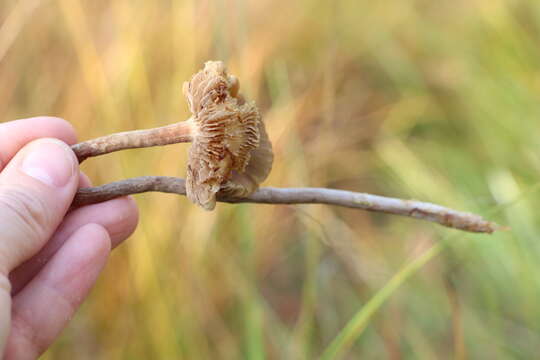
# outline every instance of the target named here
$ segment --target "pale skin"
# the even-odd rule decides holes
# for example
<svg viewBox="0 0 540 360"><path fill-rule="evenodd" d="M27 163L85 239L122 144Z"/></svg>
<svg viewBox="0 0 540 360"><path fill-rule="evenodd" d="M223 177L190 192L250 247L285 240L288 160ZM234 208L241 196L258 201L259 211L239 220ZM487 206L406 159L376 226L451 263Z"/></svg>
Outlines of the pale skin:
<svg viewBox="0 0 540 360"><path fill-rule="evenodd" d="M0 123L0 351L4 359L36 359L54 342L84 300L106 263L111 250L132 234L138 222L137 208L132 199L125 197L69 211L70 205L78 188L91 186L89 180L79 169L78 161L69 146L77 142L73 127L62 119L45 117Z"/></svg>

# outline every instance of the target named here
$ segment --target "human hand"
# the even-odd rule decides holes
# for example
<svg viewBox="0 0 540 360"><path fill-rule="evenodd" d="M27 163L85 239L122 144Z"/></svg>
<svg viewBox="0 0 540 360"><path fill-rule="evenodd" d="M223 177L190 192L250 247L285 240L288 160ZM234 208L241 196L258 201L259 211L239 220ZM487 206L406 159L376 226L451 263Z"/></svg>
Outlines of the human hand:
<svg viewBox="0 0 540 360"><path fill-rule="evenodd" d="M88 293L106 262L110 251L133 232L139 219L135 203L129 198L116 199L103 203L84 207L68 212L71 202L78 187L89 186L89 180L79 171L77 159L68 145L76 142L73 128L62 119L41 117L0 124L0 354L4 354L4 359L35 359L47 349L65 326Z"/></svg>

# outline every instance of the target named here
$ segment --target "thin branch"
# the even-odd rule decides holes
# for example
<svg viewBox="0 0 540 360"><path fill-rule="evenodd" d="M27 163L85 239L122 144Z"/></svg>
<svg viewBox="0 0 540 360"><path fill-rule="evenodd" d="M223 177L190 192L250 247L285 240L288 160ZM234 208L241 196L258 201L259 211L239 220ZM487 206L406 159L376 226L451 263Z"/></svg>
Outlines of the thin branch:
<svg viewBox="0 0 540 360"><path fill-rule="evenodd" d="M273 188L269 187L260 189L246 198L230 198L218 197L218 201L230 203L296 204L326 204L411 217L437 223L447 227L478 233L491 233L500 229L499 225L484 219L478 215L458 211L434 204L412 200L406 200L348 191L323 188ZM79 189L72 206L80 206L102 202L122 196L153 191L186 195L185 180L180 178L156 176L148 176L124 180L97 187Z"/></svg>

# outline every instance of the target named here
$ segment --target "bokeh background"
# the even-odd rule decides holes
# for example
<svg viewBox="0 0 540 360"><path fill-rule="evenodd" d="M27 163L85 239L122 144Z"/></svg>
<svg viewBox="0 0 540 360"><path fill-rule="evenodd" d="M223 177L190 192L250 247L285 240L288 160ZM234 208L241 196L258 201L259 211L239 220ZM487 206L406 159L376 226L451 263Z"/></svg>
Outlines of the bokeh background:
<svg viewBox="0 0 540 360"><path fill-rule="evenodd" d="M325 206L218 205L214 212L202 211L183 198L159 193L136 196L141 209L141 225L129 241L116 250L91 296L44 359L316 359L353 318L358 326L344 330L350 339L324 359L529 359L537 357L540 349L540 192L537 185L540 180L540 2L528 0L380 1L342 0L168 0L142 1L120 0L1 0L0 5L0 121L47 114L69 119L83 140L113 132L164 125L190 116L180 86L208 60L223 60L240 79L243 92L259 104L275 149L275 166L266 184L274 186L323 186L429 201L485 215L512 229L492 236L466 234L416 220ZM82 167L96 184L142 175L185 176L187 144L161 148L127 151L87 161ZM418 258L438 245L420 264ZM392 288L384 287L394 277Z"/></svg>

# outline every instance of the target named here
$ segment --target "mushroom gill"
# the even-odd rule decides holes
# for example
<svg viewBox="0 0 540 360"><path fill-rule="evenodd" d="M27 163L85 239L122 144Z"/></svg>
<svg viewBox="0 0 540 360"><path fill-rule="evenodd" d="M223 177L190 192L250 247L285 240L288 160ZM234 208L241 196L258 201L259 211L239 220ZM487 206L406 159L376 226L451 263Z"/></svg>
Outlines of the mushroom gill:
<svg viewBox="0 0 540 360"><path fill-rule="evenodd" d="M193 142L189 152L186 183L186 191L189 199L207 210L212 210L215 206L217 194L226 197L246 197L257 189L259 184L266 179L271 169L273 158L272 148L259 112L254 102L247 102L239 92L239 82L237 78L228 74L222 61L210 61L205 64L204 69L195 74L189 82L184 83L183 90L192 113L193 131L192 136Z"/></svg>

